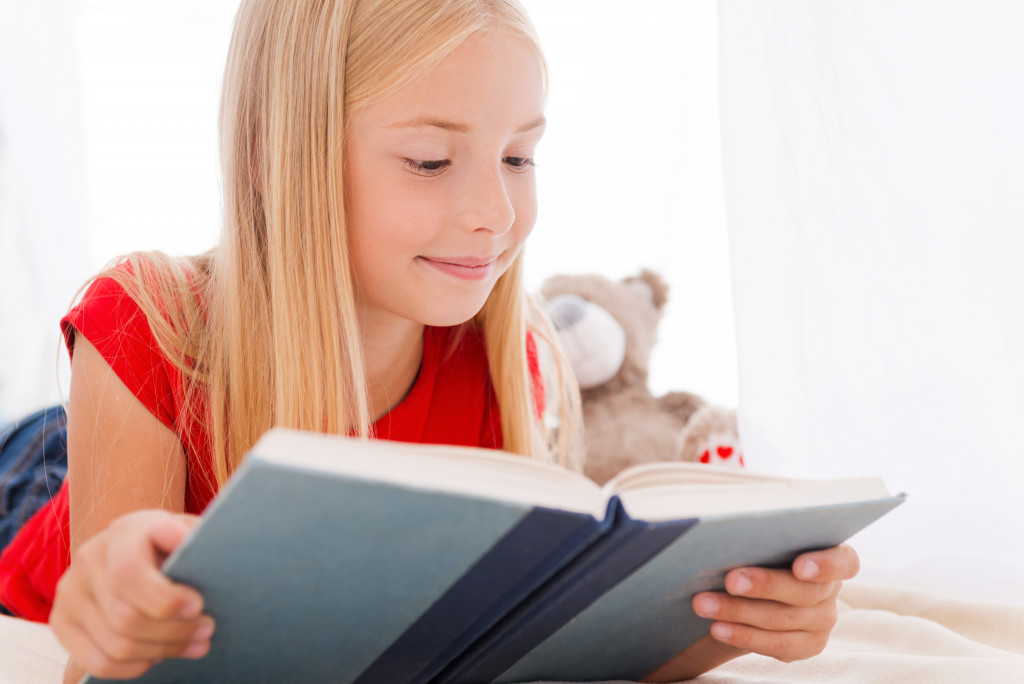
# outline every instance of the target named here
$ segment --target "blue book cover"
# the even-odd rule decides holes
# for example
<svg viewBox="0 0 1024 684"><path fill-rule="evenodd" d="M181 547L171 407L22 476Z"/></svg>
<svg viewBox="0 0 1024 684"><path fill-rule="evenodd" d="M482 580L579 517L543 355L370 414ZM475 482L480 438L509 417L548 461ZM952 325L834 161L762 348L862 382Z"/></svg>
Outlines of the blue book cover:
<svg viewBox="0 0 1024 684"><path fill-rule="evenodd" d="M788 567L801 552L835 546L901 503L903 496L872 501L738 516L722 515L704 518L666 545L652 559L569 619L553 619L560 627L524 654L520 648L511 653L498 643L492 661L483 663L462 681L522 682L540 679L561 680L640 680L708 633L712 621L698 616L691 610L692 597L698 592L723 589L726 571L739 566ZM547 601L539 608L539 621L547 611L559 611L556 603Z"/></svg>
<svg viewBox="0 0 1024 684"><path fill-rule="evenodd" d="M783 563L801 550L834 545L899 502L873 481L849 488L808 487L802 497L790 483L684 464L640 468L602 488L579 475L509 454L478 449L380 442L274 429L260 440L188 538L163 566L167 576L200 589L217 626L208 656L199 660L168 659L135 681L152 683L245 682L420 683L639 678L670 658L687 639L707 633L707 623L690 614L685 596L717 585L729 565ZM741 512L728 512L738 499L725 493L743 490ZM779 494L798 501L782 507ZM696 476L699 484L678 486Z"/></svg>

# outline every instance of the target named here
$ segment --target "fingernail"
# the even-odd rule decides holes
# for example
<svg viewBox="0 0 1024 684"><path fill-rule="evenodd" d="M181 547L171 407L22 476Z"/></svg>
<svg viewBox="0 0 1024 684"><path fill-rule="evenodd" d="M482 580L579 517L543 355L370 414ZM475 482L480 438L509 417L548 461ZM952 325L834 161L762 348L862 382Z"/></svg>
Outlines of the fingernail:
<svg viewBox="0 0 1024 684"><path fill-rule="evenodd" d="M698 598L697 605L698 613L703 616L708 617L712 616L718 613L720 606L718 599L711 595Z"/></svg>
<svg viewBox="0 0 1024 684"><path fill-rule="evenodd" d="M717 639L721 641L726 641L732 637L732 630L729 625L722 623L716 623L712 625L711 630L712 635Z"/></svg>
<svg viewBox="0 0 1024 684"><path fill-rule="evenodd" d="M199 616L202 610L202 602L197 599L189 599L182 608L179 614L181 618L190 619Z"/></svg>
<svg viewBox="0 0 1024 684"><path fill-rule="evenodd" d="M746 574L741 573L733 584L733 592L731 593L745 595L752 589L752 582Z"/></svg>
<svg viewBox="0 0 1024 684"><path fill-rule="evenodd" d="M192 641L197 642L205 642L211 637L214 631L214 624L212 620L204 620L192 635Z"/></svg>
<svg viewBox="0 0 1024 684"><path fill-rule="evenodd" d="M203 641L190 644L183 653L183 657L191 659L197 659L203 657L208 653L210 646L209 641Z"/></svg>
<svg viewBox="0 0 1024 684"><path fill-rule="evenodd" d="M807 560L801 565L800 576L801 579L809 580L817 577L820 571L818 564L811 560Z"/></svg>

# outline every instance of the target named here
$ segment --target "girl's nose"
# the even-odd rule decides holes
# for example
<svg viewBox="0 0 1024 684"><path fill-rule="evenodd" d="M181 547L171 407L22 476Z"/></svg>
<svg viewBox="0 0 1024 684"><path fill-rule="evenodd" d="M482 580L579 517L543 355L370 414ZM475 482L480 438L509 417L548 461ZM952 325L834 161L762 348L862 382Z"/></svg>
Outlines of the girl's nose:
<svg viewBox="0 0 1024 684"><path fill-rule="evenodd" d="M470 231L484 230L499 235L511 229L515 219L515 210L507 186L502 167L482 166L472 172L461 203L459 221L461 227Z"/></svg>

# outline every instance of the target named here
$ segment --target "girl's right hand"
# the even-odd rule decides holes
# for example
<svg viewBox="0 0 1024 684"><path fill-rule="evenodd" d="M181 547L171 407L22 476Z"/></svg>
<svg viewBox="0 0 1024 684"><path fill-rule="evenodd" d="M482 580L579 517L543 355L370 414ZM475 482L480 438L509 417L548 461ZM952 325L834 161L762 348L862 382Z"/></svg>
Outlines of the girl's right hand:
<svg viewBox="0 0 1024 684"><path fill-rule="evenodd" d="M73 555L71 564L58 584L50 620L52 629L69 654L71 663L101 678L126 679L139 676L161 660L170 657L200 658L209 651L214 625L212 618L203 614L203 598L195 589L169 581L159 570L161 563L175 549L199 519L193 516L157 510L145 510L124 515L83 544Z"/></svg>

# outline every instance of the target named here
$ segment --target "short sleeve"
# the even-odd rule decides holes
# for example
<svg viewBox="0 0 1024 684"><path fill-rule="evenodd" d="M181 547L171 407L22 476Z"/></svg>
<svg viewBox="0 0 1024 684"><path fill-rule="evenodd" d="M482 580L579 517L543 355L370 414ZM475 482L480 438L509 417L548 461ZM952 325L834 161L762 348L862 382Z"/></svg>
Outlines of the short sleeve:
<svg viewBox="0 0 1024 684"><path fill-rule="evenodd" d="M117 376L151 413L170 429L175 430L175 388L167 359L159 348L144 312L116 280L110 277L102 277L94 281L81 300L61 321L61 327L68 350L72 357L76 334L81 334L95 347Z"/></svg>

